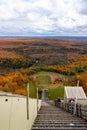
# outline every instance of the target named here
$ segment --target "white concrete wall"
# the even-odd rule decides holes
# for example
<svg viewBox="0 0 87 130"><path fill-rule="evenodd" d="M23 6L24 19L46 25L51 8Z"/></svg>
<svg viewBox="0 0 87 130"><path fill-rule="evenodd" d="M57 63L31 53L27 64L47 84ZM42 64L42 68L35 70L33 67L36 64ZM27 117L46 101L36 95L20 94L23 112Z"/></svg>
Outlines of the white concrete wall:
<svg viewBox="0 0 87 130"><path fill-rule="evenodd" d="M29 120L27 120L27 111L26 102L26 98L22 97L12 97L0 96L0 130L30 130L35 118L36 118L37 112L37 100L35 99L31 99L30 97L29 102ZM38 105L39 109L41 105L41 100L39 100ZM5 101L5 99L8 99L8 101Z"/></svg>

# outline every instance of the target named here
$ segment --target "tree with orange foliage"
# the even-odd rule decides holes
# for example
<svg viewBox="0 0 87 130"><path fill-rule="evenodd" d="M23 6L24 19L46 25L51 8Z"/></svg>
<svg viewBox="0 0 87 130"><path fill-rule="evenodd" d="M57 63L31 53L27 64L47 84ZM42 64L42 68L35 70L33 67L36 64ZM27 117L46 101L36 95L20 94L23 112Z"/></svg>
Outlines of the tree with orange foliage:
<svg viewBox="0 0 87 130"><path fill-rule="evenodd" d="M87 75L83 75L85 76L82 76L82 82L84 90L87 92Z"/></svg>
<svg viewBox="0 0 87 130"><path fill-rule="evenodd" d="M18 94L26 96L26 90L21 89L17 89L13 92L16 94Z"/></svg>

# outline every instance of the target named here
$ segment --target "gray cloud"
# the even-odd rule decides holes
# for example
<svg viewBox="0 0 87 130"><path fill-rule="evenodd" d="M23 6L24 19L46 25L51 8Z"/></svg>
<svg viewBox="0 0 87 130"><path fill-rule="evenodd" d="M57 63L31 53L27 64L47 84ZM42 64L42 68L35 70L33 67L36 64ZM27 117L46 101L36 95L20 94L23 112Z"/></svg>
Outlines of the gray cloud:
<svg viewBox="0 0 87 130"><path fill-rule="evenodd" d="M70 35L74 34L75 35L79 35L79 31L81 35L87 35L87 0L14 0L0 0L0 35L5 34L9 35L9 34L13 33L11 34L29 35L27 34L38 35Z"/></svg>
<svg viewBox="0 0 87 130"><path fill-rule="evenodd" d="M79 0L77 4L75 5L79 13L83 15L87 15L87 0Z"/></svg>

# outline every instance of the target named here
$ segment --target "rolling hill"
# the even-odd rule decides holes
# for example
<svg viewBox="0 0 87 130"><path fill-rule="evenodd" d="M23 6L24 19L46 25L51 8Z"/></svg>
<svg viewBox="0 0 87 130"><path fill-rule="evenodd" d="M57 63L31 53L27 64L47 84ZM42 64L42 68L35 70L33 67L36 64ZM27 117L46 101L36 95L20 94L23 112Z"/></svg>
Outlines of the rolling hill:
<svg viewBox="0 0 87 130"><path fill-rule="evenodd" d="M77 60L78 59L83 56L86 57L87 57L87 41L81 41L65 40L53 39L35 38L6 38L8 39L3 38L5 39L0 39L0 61L7 58L10 59L18 59L22 58L23 61L23 58L27 60L27 65L25 65L17 68L25 67L24 68L32 66L38 66L51 65L55 65L59 64L60 65L72 63L72 62ZM12 62L11 60L10 62Z"/></svg>
<svg viewBox="0 0 87 130"><path fill-rule="evenodd" d="M87 92L87 41L82 41L57 39L37 38L1 38L0 41L0 91L4 91L9 92L26 95L26 83L29 81L31 85L31 90L30 94L32 98L36 96L36 87L40 87L40 89L44 87L44 85L47 89L50 83L49 93L52 93L48 95L50 99L57 98L52 96L51 97L53 90L54 91L58 93L57 91L63 93L63 88L59 88L60 90L56 89L61 83L61 76L62 78L62 86L67 85L76 85L77 80L80 80L80 84L83 86L85 91ZM30 75L37 74L42 71L46 72L45 77L42 73L34 82L32 79ZM49 75L47 75L48 72L52 72L53 78L52 76L50 81ZM56 78L56 74L54 77L55 72L58 74L60 74L59 78L60 79ZM51 84L52 80L55 77L55 81ZM66 78L67 80L63 80L65 79L63 76L64 76L68 77Z"/></svg>

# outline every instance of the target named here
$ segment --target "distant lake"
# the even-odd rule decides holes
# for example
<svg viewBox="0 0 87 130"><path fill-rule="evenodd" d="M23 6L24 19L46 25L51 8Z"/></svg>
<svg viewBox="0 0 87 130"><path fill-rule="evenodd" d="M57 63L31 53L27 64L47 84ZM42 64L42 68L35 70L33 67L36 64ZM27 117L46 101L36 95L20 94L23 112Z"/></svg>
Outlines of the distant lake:
<svg viewBox="0 0 87 130"><path fill-rule="evenodd" d="M83 41L87 41L87 36L55 36L51 37L46 37L44 38L49 38L60 39L63 40L61 39L68 40L76 40Z"/></svg>
<svg viewBox="0 0 87 130"><path fill-rule="evenodd" d="M0 36L0 38L47 38L54 39L58 39L71 40L76 40L83 41L87 41L87 36Z"/></svg>

